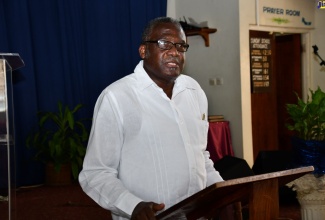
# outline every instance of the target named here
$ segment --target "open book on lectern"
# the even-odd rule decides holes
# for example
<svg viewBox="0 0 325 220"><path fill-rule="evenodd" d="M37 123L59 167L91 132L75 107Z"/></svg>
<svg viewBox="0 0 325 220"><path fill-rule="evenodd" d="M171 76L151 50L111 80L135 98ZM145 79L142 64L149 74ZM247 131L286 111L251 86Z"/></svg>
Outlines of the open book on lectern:
<svg viewBox="0 0 325 220"><path fill-rule="evenodd" d="M216 183L206 188L169 208L156 216L156 218L160 220L183 219L197 219L218 213L215 211L235 202L248 202L252 197L252 193L256 192L256 189L253 189L257 182L259 188L265 182L266 187L264 192L268 192L267 187L275 187L273 186L269 186L268 182L275 182L277 187L282 186L308 173L314 171L313 165L312 166L304 167L269 173L239 178Z"/></svg>

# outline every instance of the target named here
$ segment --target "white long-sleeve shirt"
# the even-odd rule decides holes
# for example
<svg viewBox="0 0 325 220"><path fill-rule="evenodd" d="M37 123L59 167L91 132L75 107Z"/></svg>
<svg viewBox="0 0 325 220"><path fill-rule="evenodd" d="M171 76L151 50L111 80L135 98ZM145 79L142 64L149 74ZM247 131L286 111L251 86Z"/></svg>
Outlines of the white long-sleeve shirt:
<svg viewBox="0 0 325 220"><path fill-rule="evenodd" d="M82 170L79 176L80 183L84 191L101 206L106 209L111 210L113 219L129 219L136 205L142 201L152 201L158 203L165 203L166 209L195 193L214 183L223 180L215 169L206 149L208 125L207 118L207 99L203 91L197 82L188 76L181 75L176 79L171 100L167 96L163 90L154 83L144 70L142 61L139 62L133 73L117 81L106 88L99 97L95 105L92 128Z"/></svg>

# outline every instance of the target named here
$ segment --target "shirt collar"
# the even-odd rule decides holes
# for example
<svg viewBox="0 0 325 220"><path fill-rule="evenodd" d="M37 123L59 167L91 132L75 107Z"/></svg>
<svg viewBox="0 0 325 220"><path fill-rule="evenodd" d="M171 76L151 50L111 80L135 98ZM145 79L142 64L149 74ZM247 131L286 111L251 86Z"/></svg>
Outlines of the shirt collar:
<svg viewBox="0 0 325 220"><path fill-rule="evenodd" d="M137 81L138 85L141 90L143 90L153 84L155 84L154 82L149 76L146 72L143 67L143 60L141 60L135 68L134 71Z"/></svg>

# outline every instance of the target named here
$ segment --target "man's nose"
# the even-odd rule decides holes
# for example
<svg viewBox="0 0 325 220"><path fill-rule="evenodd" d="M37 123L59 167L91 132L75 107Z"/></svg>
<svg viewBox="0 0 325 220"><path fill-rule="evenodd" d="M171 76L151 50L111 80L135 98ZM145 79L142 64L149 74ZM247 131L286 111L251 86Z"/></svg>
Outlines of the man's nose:
<svg viewBox="0 0 325 220"><path fill-rule="evenodd" d="M180 52L176 49L176 45L173 45L171 49L168 50L168 54L175 56L179 56L180 54Z"/></svg>

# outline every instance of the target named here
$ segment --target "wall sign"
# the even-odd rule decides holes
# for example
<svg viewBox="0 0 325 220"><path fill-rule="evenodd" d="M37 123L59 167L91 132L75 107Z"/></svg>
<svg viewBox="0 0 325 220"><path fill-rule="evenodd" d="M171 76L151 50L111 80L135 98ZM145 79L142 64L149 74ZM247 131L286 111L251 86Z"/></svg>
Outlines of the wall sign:
<svg viewBox="0 0 325 220"><path fill-rule="evenodd" d="M272 75L271 66L271 57L272 53L271 46L271 37L250 37L250 64L252 88L252 92L256 93L257 92L269 92L271 88L271 73Z"/></svg>
<svg viewBox="0 0 325 220"><path fill-rule="evenodd" d="M257 8L258 21L259 25L271 26L282 27L305 28L314 28L314 12L318 5L316 0L311 0L256 0Z"/></svg>

